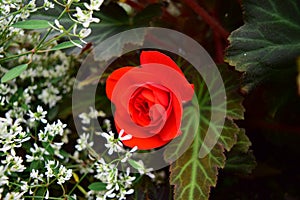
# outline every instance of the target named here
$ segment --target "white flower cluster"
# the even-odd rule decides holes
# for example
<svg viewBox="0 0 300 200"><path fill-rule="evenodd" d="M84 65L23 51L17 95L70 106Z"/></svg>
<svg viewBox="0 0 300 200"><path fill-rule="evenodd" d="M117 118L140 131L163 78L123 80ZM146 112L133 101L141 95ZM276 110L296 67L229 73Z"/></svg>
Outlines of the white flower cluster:
<svg viewBox="0 0 300 200"><path fill-rule="evenodd" d="M25 131L24 131L22 126L21 125L21 120L17 119L18 120L13 120L12 118L8 117L6 118L0 118L0 152L2 152L6 155L10 150L14 150L14 148L20 148L22 144L30 139L30 135Z"/></svg>
<svg viewBox="0 0 300 200"><path fill-rule="evenodd" d="M0 5L0 60L5 66L0 66L0 78L9 69L22 63L30 63L27 69L17 78L6 83L0 83L0 199L24 199L26 195L34 197L38 193L46 199L51 199L52 190L62 190L57 193L62 194L59 198L66 199L70 197L65 191L66 183L74 188L80 188L81 181L87 175L102 182L106 187L104 191L84 191L86 187L81 188L88 199L124 199L135 191L131 188L136 177L132 175L129 166L124 172L117 169L118 165L130 161L137 150L137 146L127 151L123 146L122 141L130 139L131 135L125 134L122 129L116 138L111 129L111 121L104 118L106 113L91 108L85 113L79 114L83 127L83 132L75 142L70 136L70 143L77 142L70 149L64 145L68 140L66 125L59 120L50 117L59 102L71 92L75 78L74 65L78 60L58 50L54 51L40 50L45 54L27 54L42 40L39 33L31 31L24 34L23 30L9 26L15 22L28 19L31 13L41 9L47 10L54 8L55 4L63 5L68 10L67 14L74 21L73 25L66 30L59 20L55 20L52 28L60 32L64 36L71 38L77 37L82 41L91 33L90 24L101 21L95 17L95 11L99 11L104 0L90 0L89 3L83 2L81 7L76 7L79 0L52 1L48 0L41 1L31 0L27 1L17 0L1 0ZM95 155L92 148L94 144L92 137L101 136L106 139L107 156L118 155L119 157L108 162L100 158L95 159ZM145 174L153 178L152 169L147 169L140 160L136 165L140 174ZM98 132L91 126L100 116L103 120L103 125L105 132ZM9 55L24 55L9 61L2 59ZM47 43L47 47L57 45L56 41ZM76 184L73 182L65 183L71 179L72 173ZM80 180L75 178L77 172L82 176ZM75 200L76 194L70 194ZM57 189L54 185L61 185ZM5 45L8 40L10 45ZM42 195L40 190L45 190Z"/></svg>
<svg viewBox="0 0 300 200"><path fill-rule="evenodd" d="M65 28L59 21L58 19L54 20L54 24L49 24L53 29L69 36L74 36L80 39L81 42L86 43L83 39L87 37L91 34L91 30L89 27L91 23L99 23L100 19L93 16L94 11L99 11L102 4L103 4L103 0L90 0L90 5L86 2L83 3L85 10L80 7L76 6L75 8L76 12L72 15L69 14L70 19L75 23L71 26L73 29L73 34L69 34L68 28ZM81 0L68 0L65 6L67 7L71 7L73 2L78 2ZM83 46L75 42L69 37L70 41L75 45L81 48ZM77 29L79 24L80 25L84 26L78 31Z"/></svg>
<svg viewBox="0 0 300 200"><path fill-rule="evenodd" d="M79 118L81 119L81 123L87 125L85 124L90 124L92 119L97 119L97 117L104 117L107 115L102 111L98 111L94 109L96 108L90 107L88 108L90 109L89 113L84 113L86 112L79 114Z"/></svg>
<svg viewBox="0 0 300 200"><path fill-rule="evenodd" d="M86 3L84 3L84 5L87 9L88 10L83 10L79 7L76 7L77 14L76 12L73 16L77 18L77 21L81 23L85 28L89 27L90 23L95 22L95 23L99 23L100 21L101 20L97 18L93 18L93 12L95 11L99 11L101 4L102 6L103 0L91 0L90 3L90 5Z"/></svg>
<svg viewBox="0 0 300 200"><path fill-rule="evenodd" d="M93 194L95 195L97 199L101 199L118 198L119 200L126 199L125 196L129 194L132 194L135 190L131 189L133 182L136 178L135 176L131 176L130 173L130 168L128 167L125 172L119 172L115 165L111 163L107 163L103 160L105 159L100 159L96 164L96 169L97 175L96 173L95 178L100 180L101 182L106 184L106 191L96 192L91 190L89 195Z"/></svg>
<svg viewBox="0 0 300 200"><path fill-rule="evenodd" d="M120 172L117 168L116 164L112 163L115 161L108 163L102 158L98 159L91 158L93 157L92 154L90 158L95 162L87 168L82 168L80 172L83 173L92 173L96 172L95 178L99 180L106 185L106 190L102 191L94 191L92 190L87 193L87 198L92 199L103 200L111 198L125 199L125 196L134 192L132 188L132 183L135 179L135 176L130 176L130 168L127 168L126 172ZM78 158L80 152L91 149L93 145L93 141L91 141L91 136L95 137L100 135L106 138L107 142L105 146L108 150L108 154L110 155L114 153L123 153L125 156L117 159L122 162L126 162L138 148L136 147L129 151L126 151L123 147L122 140L130 139L132 137L130 135L122 136L123 130L120 132L119 137L115 139L113 131L108 131L108 133L101 132L95 132L93 125L94 124L93 120L97 120L98 117L105 117L105 113L102 111L98 111L91 107L90 108L89 112L79 114L79 117L83 126L83 130L87 132L82 133L77 140L77 144L75 147L77 151L75 153L77 162L81 162ZM110 130L110 122L107 118L103 122L103 126L105 126L107 130ZM95 166L95 170L93 170L93 166Z"/></svg>
<svg viewBox="0 0 300 200"><path fill-rule="evenodd" d="M34 169L30 172L30 177L31 181L29 194L33 194L32 188L33 189L40 186L40 184L45 184L43 183L49 184L53 181L51 180L57 180L56 183L60 185L64 184L67 181L72 177L72 170L67 168L59 163L58 161L53 160L49 160L45 162L44 161L45 167L45 171L46 172L42 173L38 170ZM47 188L45 196L45 200L49 198L49 191Z"/></svg>
<svg viewBox="0 0 300 200"><path fill-rule="evenodd" d="M62 98L64 94L66 94L70 92L73 86L74 81L74 77L71 77L70 70L70 61L71 57L67 57L66 54L60 51L54 51L56 52L51 54L45 55L34 55L33 57L34 61L31 66L26 72L21 74L20 77L23 81L30 80L32 84L30 87L35 87L33 91L35 97L42 101L46 105L47 105L51 108L55 106ZM19 62L24 62L24 60L30 60L30 56L20 57Z"/></svg>
<svg viewBox="0 0 300 200"><path fill-rule="evenodd" d="M117 153L120 152L124 152L124 150L123 145L121 141L123 141L128 140L132 138L132 135L126 134L128 135L123 136L124 132L124 130L122 129L119 134L117 139L115 139L114 133L111 131L108 132L110 133L104 133L106 132L100 133L102 137L103 137L107 140L107 144L106 142L105 146L108 150L108 154L111 155L115 152ZM136 150L138 148L136 147L132 148Z"/></svg>
<svg viewBox="0 0 300 200"><path fill-rule="evenodd" d="M0 30L4 31L5 31L5 34L1 34L1 37L6 37L4 38L0 38L4 40L2 41L8 40L12 37L17 36L15 35L24 36L24 31L21 29L10 26L12 24L16 22L21 20L25 20L29 17L31 13L35 12L40 9L45 8L43 9L47 10L51 8L55 8L53 3L48 1L49 0L44 0L44 4L42 6L38 7L36 3L36 0L25 1L19 0L1 0L0 3ZM0 40L0 58L4 57L3 53L5 49L3 49L2 45ZM13 12L17 13L16 14L12 15Z"/></svg>
<svg viewBox="0 0 300 200"><path fill-rule="evenodd" d="M56 136L63 136L66 126L59 120L50 124L48 122L46 118L47 112L43 110L42 106L38 105L35 111L29 110L27 112L27 108L22 108L23 115L16 118L13 117L16 110L6 112L4 117L0 117L0 199L24 199L23 195L28 192L33 195L32 189L42 186L39 183L50 184L51 181L56 180L58 184L62 184L71 178L72 170L65 167L57 161L52 160L55 156L60 159L64 159L60 151L63 144L62 142L52 142ZM16 98L12 91L9 84L2 84L0 88L4 95L3 97L9 99L9 101L4 101L4 105L1 105L2 109L10 109L10 98ZM26 163L37 164L41 167L42 170L44 165L47 171L39 173L37 169L32 169L29 179L20 179L17 174L22 174L22 178L26 172ZM38 133L38 129L39 124L44 126L44 130L40 130L39 136L33 136L33 132ZM25 143L30 144L31 137L36 137L36 141L30 147L26 147ZM18 107L19 103L23 101L22 97L17 99L18 101L14 102L12 106ZM16 189L6 191L4 196L1 195L5 190L5 188L14 188ZM18 154L26 149L27 152L24 157ZM37 143L43 143L45 147L43 147ZM31 89L27 87L29 95ZM51 165L54 161L56 164ZM25 157L26 162L23 161ZM53 173L49 169L51 168Z"/></svg>
<svg viewBox="0 0 300 200"><path fill-rule="evenodd" d="M68 169L64 166L59 164L59 162L52 160L51 160L47 162L45 167L46 169L46 170L45 174L47 178L47 181L48 183L51 177L55 177L57 180L57 184L62 184L66 181L70 179L72 175L72 170L70 169Z"/></svg>

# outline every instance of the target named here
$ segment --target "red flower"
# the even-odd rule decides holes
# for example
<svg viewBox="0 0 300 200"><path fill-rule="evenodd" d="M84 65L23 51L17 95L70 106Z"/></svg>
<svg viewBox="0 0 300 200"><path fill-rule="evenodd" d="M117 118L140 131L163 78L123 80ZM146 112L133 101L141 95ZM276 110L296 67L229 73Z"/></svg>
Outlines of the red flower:
<svg viewBox="0 0 300 200"><path fill-rule="evenodd" d="M124 129L126 134L131 134L133 137L129 140L123 141L124 145L131 147L137 146L141 150L151 149L163 146L181 133L180 128L183 108L182 102L191 100L194 92L192 85L188 83L181 70L171 58L157 51L142 51L140 58L141 67L123 67L113 72L108 78L106 84L106 92L108 97L114 104L116 108L114 117L117 130Z"/></svg>

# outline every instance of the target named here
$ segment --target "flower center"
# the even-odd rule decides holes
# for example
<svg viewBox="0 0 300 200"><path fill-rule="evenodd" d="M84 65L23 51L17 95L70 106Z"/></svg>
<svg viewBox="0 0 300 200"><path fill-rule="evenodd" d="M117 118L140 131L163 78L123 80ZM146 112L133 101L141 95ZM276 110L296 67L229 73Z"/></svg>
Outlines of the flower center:
<svg viewBox="0 0 300 200"><path fill-rule="evenodd" d="M150 124L160 120L164 114L168 109L170 100L170 96L169 91L162 86L146 84L137 89L133 94L130 99L129 104L129 112L132 120L137 124L141 126L146 126Z"/></svg>

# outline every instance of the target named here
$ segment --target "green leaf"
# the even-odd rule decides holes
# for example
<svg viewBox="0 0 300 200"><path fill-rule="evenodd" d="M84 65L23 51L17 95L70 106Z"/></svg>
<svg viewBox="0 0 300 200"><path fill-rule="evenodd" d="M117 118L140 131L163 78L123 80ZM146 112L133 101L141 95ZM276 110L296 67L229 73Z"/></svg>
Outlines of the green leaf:
<svg viewBox="0 0 300 200"><path fill-rule="evenodd" d="M247 174L251 173L254 168L256 167L256 163L255 158L252 151L249 150L250 145L251 147L251 142L245 134L245 130L241 129L238 135L237 142L232 149L227 155L226 164L224 170L229 171L236 173L238 172L243 174Z"/></svg>
<svg viewBox="0 0 300 200"><path fill-rule="evenodd" d="M241 129L238 135L237 142L234 146L232 150L232 152L236 152L247 153L249 149L250 145L251 147L251 142L247 136L246 137L245 130L243 129Z"/></svg>
<svg viewBox="0 0 300 200"><path fill-rule="evenodd" d="M165 157L170 158L177 156L178 152L177 150L187 145L185 142L190 132L196 132L193 142L184 154L171 165L170 170L170 183L175 186L174 191L174 200L196 199L199 200L208 199L211 187L216 186L218 171L220 168L224 168L226 159L225 154L225 150L230 151L237 141L237 135L239 134L240 130L234 122L233 119L243 119L243 115L244 109L242 105L243 98L238 95L239 85L239 78L240 74L232 71L228 70L228 66L222 65L218 67L223 79L228 100L223 102L227 104L227 115L224 126L217 144L213 148L206 157L199 159L199 152L204 143L203 143L208 127L211 126L215 134L217 134L221 127L215 122L210 122L210 116L213 111L217 111L222 108L220 107L215 108L210 105L210 98L214 98L215 95L219 95L217 91L213 94L208 93L207 87L201 77L197 76L194 79L195 90L200 111L200 117L198 121L198 116L195 112L195 102L190 106L186 107L183 114L182 125L183 123L182 134L174 140L177 140L176 144L165 152ZM198 74L191 71L189 74ZM216 83L212 80L212 84ZM205 74L200 75L205 76Z"/></svg>
<svg viewBox="0 0 300 200"><path fill-rule="evenodd" d="M50 155L55 155L55 150L51 147L50 143L46 142L42 142L42 146L46 149L49 154L50 152Z"/></svg>
<svg viewBox="0 0 300 200"><path fill-rule="evenodd" d="M40 199L44 199L45 193L46 195L47 188L45 187L39 187L35 193L33 195L33 199L40 200Z"/></svg>
<svg viewBox="0 0 300 200"><path fill-rule="evenodd" d="M106 184L101 182L96 182L91 184L87 187L91 190L98 191L100 191L106 190Z"/></svg>
<svg viewBox="0 0 300 200"><path fill-rule="evenodd" d="M77 200L71 196L67 196L67 199L70 200Z"/></svg>
<svg viewBox="0 0 300 200"><path fill-rule="evenodd" d="M141 164L134 160L130 159L129 158L128 162L132 167L136 169L140 169L144 167L141 165Z"/></svg>
<svg viewBox="0 0 300 200"><path fill-rule="evenodd" d="M35 160L31 162L31 163L29 168L31 172L32 170L33 169L40 169L38 168L42 166L40 165L42 165L40 160Z"/></svg>
<svg viewBox="0 0 300 200"><path fill-rule="evenodd" d="M14 23L16 24L11 25L16 28L29 29L42 29L49 28L50 26L48 22L49 21L43 20L25 20L27 21L21 21Z"/></svg>
<svg viewBox="0 0 300 200"><path fill-rule="evenodd" d="M162 12L161 6L159 4L155 4L148 6L134 16L129 16L126 12L122 7L115 3L111 3L106 6L102 8L100 12L95 13L95 16L101 19L101 22L97 24L91 24L92 32L91 36L89 36L86 40L98 44L107 38L120 32L134 28L141 27L145 27L149 26L152 21L156 18L160 16ZM142 42L138 40L140 38L137 38L137 42Z"/></svg>
<svg viewBox="0 0 300 200"><path fill-rule="evenodd" d="M57 50L65 49L68 48L73 47L76 45L72 42L78 43L76 44L80 44L81 43L80 40L74 40L72 41L74 42L69 41L63 42L57 45L50 49L50 50L54 50L52 51Z"/></svg>
<svg viewBox="0 0 300 200"><path fill-rule="evenodd" d="M1 79L1 82L4 83L17 77L23 72L25 71L28 66L28 64L23 64L18 66L17 66L11 69L7 72L4 75Z"/></svg>
<svg viewBox="0 0 300 200"><path fill-rule="evenodd" d="M300 31L300 1L294 0L287 0L283 2L279 0L266 0L262 1L252 0L243 0L244 14L244 25L238 29L232 32L229 38L230 45L226 53L226 61L231 65L235 66L238 71L246 72L244 82L246 91L261 82L270 79L279 80L288 77L293 78L296 71L296 59L300 54L300 39L299 35Z"/></svg>
<svg viewBox="0 0 300 200"><path fill-rule="evenodd" d="M140 11L133 19L133 22L134 26L138 27L140 26L144 26L150 24L148 23L152 21L156 18L158 18L160 17L162 13L161 4L151 4L143 9L141 13Z"/></svg>

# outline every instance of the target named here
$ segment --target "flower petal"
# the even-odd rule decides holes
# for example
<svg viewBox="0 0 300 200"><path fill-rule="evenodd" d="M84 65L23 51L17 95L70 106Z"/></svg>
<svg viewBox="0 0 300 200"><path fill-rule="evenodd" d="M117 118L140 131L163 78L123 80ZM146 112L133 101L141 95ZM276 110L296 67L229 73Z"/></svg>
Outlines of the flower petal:
<svg viewBox="0 0 300 200"><path fill-rule="evenodd" d="M164 126L158 135L159 135L161 139L165 141L169 141L175 138L180 134L181 134L180 125L181 127L182 111L182 105L173 93L172 100L172 111L169 116Z"/></svg>
<svg viewBox="0 0 300 200"><path fill-rule="evenodd" d="M149 64L153 63L160 64L167 66L175 70L184 76L183 72L181 70L175 62L169 57L168 56L157 51L142 51L141 55L140 56L140 63L141 65L145 64Z"/></svg>
<svg viewBox="0 0 300 200"><path fill-rule="evenodd" d="M160 147L168 143L170 141L165 141L161 140L159 136L158 135L154 135L154 136L147 138L138 138L133 136L131 139L124 141L121 142L124 144L124 145L129 147L132 148L136 146L140 150L148 150ZM116 125L117 130L120 130L120 128ZM125 133L124 133L125 135L127 134Z"/></svg>
<svg viewBox="0 0 300 200"><path fill-rule="evenodd" d="M114 71L107 79L106 82L106 92L107 96L111 101L112 94L115 87L115 86L120 78L127 72L136 67L127 66L129 67L123 67Z"/></svg>

